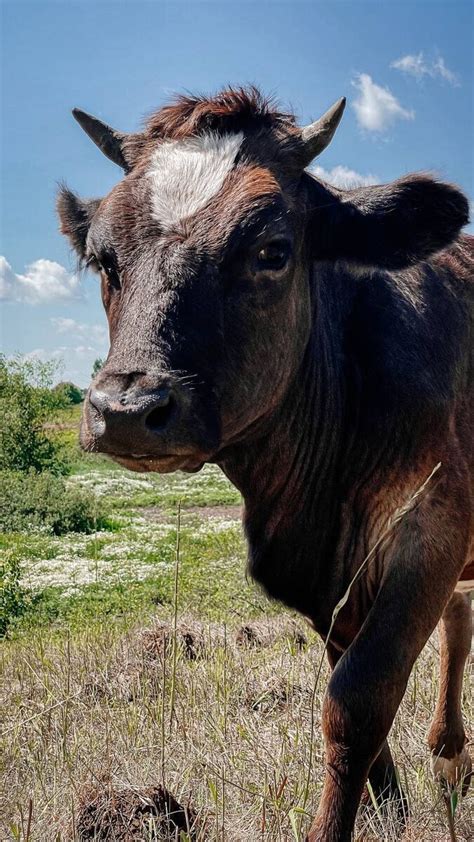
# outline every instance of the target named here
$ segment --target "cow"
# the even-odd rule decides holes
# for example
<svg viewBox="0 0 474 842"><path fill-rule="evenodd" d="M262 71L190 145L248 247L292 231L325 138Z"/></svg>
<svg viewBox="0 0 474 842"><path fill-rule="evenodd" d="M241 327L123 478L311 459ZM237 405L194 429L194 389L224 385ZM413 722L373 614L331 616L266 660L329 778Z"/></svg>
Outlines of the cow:
<svg viewBox="0 0 474 842"><path fill-rule="evenodd" d="M181 96L152 115L140 132L124 134L79 109L73 115L101 151L124 170L124 178L103 198L83 200L63 185L58 194L59 224L84 264L98 272L110 331L110 352L85 399L81 430L82 448L102 452L133 471L197 471L206 463L216 463L242 494L250 573L269 595L306 616L323 639L332 671L323 706L322 724L326 753L325 781L319 807L306 839L310 842L345 842L350 839L367 778L377 799L392 798L404 815L405 802L386 739L418 654L440 621L440 691L428 740L435 772L448 785L467 784L471 769L461 711L461 686L471 638L471 611L466 591L474 585L473 500L473 294L474 238L460 233L468 218L468 202L459 189L421 172L387 184L340 190L316 178L306 169L331 141L346 104L341 98L319 120L305 127L254 88L228 88L212 97Z"/></svg>

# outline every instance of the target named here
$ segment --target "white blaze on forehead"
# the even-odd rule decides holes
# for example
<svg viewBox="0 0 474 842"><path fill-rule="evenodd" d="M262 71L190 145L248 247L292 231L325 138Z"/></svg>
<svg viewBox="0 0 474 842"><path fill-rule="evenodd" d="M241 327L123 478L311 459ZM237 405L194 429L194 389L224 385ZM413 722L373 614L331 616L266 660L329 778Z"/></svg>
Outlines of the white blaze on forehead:
<svg viewBox="0 0 474 842"><path fill-rule="evenodd" d="M152 215L164 231L168 231L206 205L209 200L219 192L227 175L233 168L236 156L244 138L243 132L232 134L209 133L176 141L164 141L154 152L148 174L151 184Z"/></svg>

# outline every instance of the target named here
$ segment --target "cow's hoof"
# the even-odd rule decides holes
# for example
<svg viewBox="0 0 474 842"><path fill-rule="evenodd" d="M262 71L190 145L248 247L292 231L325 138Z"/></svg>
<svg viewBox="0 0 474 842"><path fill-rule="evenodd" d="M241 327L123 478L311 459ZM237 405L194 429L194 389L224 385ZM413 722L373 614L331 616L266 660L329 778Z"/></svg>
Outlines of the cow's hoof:
<svg viewBox="0 0 474 842"><path fill-rule="evenodd" d="M472 760L465 746L460 753L452 758L446 758L440 755L432 756L431 761L431 768L435 779L439 781L443 787L449 790L460 787L463 797L467 793L472 775Z"/></svg>

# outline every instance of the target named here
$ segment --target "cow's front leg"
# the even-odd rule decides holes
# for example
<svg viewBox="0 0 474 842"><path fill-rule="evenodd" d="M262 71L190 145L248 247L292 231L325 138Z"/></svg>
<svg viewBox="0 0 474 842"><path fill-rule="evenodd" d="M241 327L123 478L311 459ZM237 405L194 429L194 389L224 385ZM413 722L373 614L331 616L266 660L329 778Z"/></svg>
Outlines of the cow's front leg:
<svg viewBox="0 0 474 842"><path fill-rule="evenodd" d="M371 765L368 777L376 803L378 807L393 806L399 824L400 832L404 829L408 815L408 802L405 794L400 785L388 742L385 740L379 753ZM327 658L333 671L342 654L329 642L327 646ZM362 797L362 802L367 810L373 810L372 797L366 788Z"/></svg>
<svg viewBox="0 0 474 842"><path fill-rule="evenodd" d="M454 593L442 616L439 629L440 643L440 686L438 702L428 737L428 741L432 754L432 766L435 777L450 788L461 784L462 792L466 794L471 774L472 764L467 748L461 708L462 689L464 668L470 652L472 633L472 620L470 599L466 594Z"/></svg>
<svg viewBox="0 0 474 842"><path fill-rule="evenodd" d="M326 771L323 791L317 815L308 836L308 842L350 842L357 811L369 772L384 745L394 717L405 690L410 668L409 664L398 664L392 675L383 677L381 659L368 647L362 650L354 645L343 656L329 683L323 706L322 725L326 748Z"/></svg>
<svg viewBox="0 0 474 842"><path fill-rule="evenodd" d="M399 525L397 539L386 553L386 575L374 604L358 635L337 664L329 683L323 707L323 730L326 746L327 765L322 797L316 817L308 836L308 842L350 842L358 806L369 770L383 746L404 693L413 664L435 626L453 590L464 561L466 549L462 528L466 525L457 523L454 510L444 511L437 495L436 505L431 500L411 514ZM451 564L445 561L451 556Z"/></svg>

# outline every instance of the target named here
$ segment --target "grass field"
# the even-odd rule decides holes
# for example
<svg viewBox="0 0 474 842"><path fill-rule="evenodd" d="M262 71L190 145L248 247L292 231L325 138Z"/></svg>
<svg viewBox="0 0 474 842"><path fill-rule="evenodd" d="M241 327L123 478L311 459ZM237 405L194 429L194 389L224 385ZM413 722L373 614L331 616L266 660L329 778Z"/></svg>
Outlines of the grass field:
<svg viewBox="0 0 474 842"><path fill-rule="evenodd" d="M317 804L323 778L323 751L318 722L327 674L322 645L301 620L268 601L245 576L245 546L240 525L240 498L216 467L208 466L197 475L131 475L99 457L76 454L69 482L86 488L98 503L107 500L108 528L91 534L13 534L0 536L3 551L21 563L22 581L28 592L27 608L10 628L9 638L1 644L1 707L2 713L0 839L45 842L70 839L151 840L166 838L246 842L302 839ZM405 838L422 842L450 839L444 802L430 775L425 736L437 693L437 639L435 634L419 658L390 739L413 814ZM189 805L186 829L165 835L151 807L158 786L165 785L181 805ZM358 839L396 839L396 825L390 817L374 811L359 816ZM456 806L457 840L473 839L474 815L472 796ZM56 433L74 449L77 410L61 417ZM472 684L465 680L465 722L474 721Z"/></svg>

